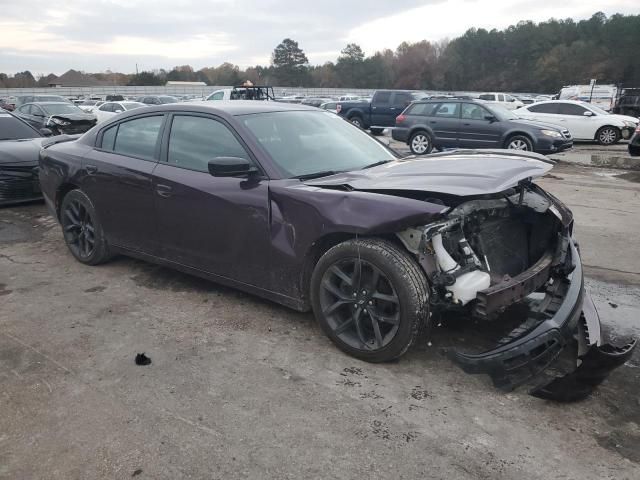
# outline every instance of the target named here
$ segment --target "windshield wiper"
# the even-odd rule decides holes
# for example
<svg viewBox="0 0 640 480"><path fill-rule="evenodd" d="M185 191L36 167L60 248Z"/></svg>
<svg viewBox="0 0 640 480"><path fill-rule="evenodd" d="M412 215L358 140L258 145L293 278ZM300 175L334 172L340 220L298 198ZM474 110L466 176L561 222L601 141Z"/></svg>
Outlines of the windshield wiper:
<svg viewBox="0 0 640 480"><path fill-rule="evenodd" d="M372 168L389 162L393 160L382 160L368 165L364 167L362 167L362 170Z"/></svg>
<svg viewBox="0 0 640 480"><path fill-rule="evenodd" d="M342 172L332 171L328 170L330 171L323 171L305 174L300 175L292 177L293 178L302 180L306 180L318 178L333 175Z"/></svg>

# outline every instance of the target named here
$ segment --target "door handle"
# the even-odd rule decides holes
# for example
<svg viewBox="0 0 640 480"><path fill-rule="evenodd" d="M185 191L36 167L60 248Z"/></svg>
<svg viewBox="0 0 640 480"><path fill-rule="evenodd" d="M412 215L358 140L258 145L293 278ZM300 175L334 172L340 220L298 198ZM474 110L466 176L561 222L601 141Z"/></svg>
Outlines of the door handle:
<svg viewBox="0 0 640 480"><path fill-rule="evenodd" d="M95 174L98 170L98 168L96 166L88 164L85 168L88 174L90 175Z"/></svg>
<svg viewBox="0 0 640 480"><path fill-rule="evenodd" d="M172 187L167 185L160 184L156 184L156 192L157 192L159 196L166 198L172 196Z"/></svg>
<svg viewBox="0 0 640 480"><path fill-rule="evenodd" d="M471 124L469 123L465 123L462 125L466 126L470 126Z"/></svg>

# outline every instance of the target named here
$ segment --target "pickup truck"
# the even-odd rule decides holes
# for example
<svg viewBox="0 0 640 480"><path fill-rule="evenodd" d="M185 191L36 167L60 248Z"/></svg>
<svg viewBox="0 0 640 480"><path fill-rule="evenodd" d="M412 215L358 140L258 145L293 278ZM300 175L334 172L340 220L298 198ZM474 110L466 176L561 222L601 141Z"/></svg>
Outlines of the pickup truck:
<svg viewBox="0 0 640 480"><path fill-rule="evenodd" d="M344 102L338 102L336 109L338 114L360 128L366 129L370 129L373 135L381 134L384 128L395 126L395 119L411 102L424 98L426 94L418 92L395 90L378 90L374 92L371 102L356 101Z"/></svg>

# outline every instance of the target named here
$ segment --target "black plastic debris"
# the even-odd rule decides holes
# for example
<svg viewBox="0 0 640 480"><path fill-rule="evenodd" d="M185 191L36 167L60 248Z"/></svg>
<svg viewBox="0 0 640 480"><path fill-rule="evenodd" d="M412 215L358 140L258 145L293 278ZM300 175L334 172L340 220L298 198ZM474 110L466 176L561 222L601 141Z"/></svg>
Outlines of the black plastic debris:
<svg viewBox="0 0 640 480"><path fill-rule="evenodd" d="M136 469L131 476L134 477L139 475L144 471L141 469ZM144 357L147 358L148 360L148 357ZM145 355L143 354L142 354L143 356Z"/></svg>
<svg viewBox="0 0 640 480"><path fill-rule="evenodd" d="M142 353L138 353L135 358L135 364L141 366L145 366L151 364L152 362L150 358L146 356L144 352Z"/></svg>

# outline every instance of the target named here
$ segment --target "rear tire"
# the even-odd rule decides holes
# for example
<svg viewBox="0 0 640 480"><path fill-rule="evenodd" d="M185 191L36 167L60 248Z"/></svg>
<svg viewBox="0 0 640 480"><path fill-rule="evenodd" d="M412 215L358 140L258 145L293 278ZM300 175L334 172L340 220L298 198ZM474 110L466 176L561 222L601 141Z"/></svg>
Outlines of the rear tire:
<svg viewBox="0 0 640 480"><path fill-rule="evenodd" d="M612 145L618 142L621 137L621 133L619 129L615 127L611 126L603 126L597 131L596 136L596 140L600 145L607 146Z"/></svg>
<svg viewBox="0 0 640 480"><path fill-rule="evenodd" d="M399 358L413 345L422 327L426 328L428 321L428 285L425 275L416 262L409 254L392 243L381 239L356 239L343 242L330 249L321 257L314 270L311 281L311 298L314 314L322 329L335 345L346 353L362 360L370 362L386 362Z"/></svg>
<svg viewBox="0 0 640 480"><path fill-rule="evenodd" d="M411 151L414 155L423 155L431 153L433 146L433 142L430 136L427 132L423 131L419 131L412 134L409 140L408 144Z"/></svg>
<svg viewBox="0 0 640 480"><path fill-rule="evenodd" d="M60 209L60 220L66 245L74 257L83 264L90 265L97 265L110 259L111 255L106 241L104 237L104 232L100 223L94 207L88 196L80 190L69 191L64 197Z"/></svg>
<svg viewBox="0 0 640 480"><path fill-rule="evenodd" d="M355 115L350 118L349 117L349 122L361 129L364 128L364 123L361 117L357 115Z"/></svg>
<svg viewBox="0 0 640 480"><path fill-rule="evenodd" d="M532 141L527 137L523 135L515 135L510 137L509 137L505 143L505 148L510 150L529 151L533 151Z"/></svg>

